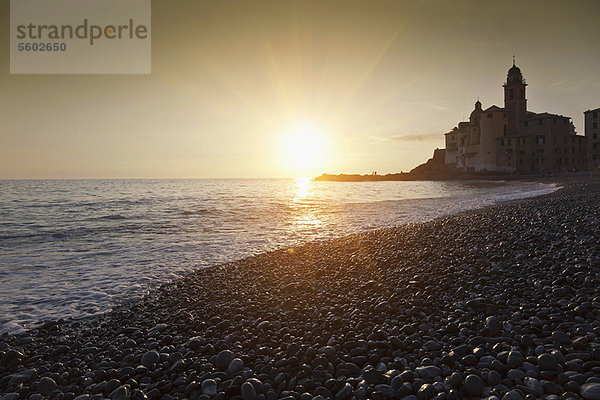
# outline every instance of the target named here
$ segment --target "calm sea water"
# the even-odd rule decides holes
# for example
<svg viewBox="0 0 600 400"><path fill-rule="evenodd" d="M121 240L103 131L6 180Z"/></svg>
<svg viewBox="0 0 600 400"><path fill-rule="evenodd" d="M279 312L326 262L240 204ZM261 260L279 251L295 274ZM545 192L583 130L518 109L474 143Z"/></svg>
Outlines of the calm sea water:
<svg viewBox="0 0 600 400"><path fill-rule="evenodd" d="M307 241L325 239L378 228L426 220L503 201L549 193L558 188L535 183L478 182L474 183L444 182L315 182L299 180L0 180L0 332L19 332L47 319L87 316L107 311L124 300L141 296L154 286L179 277L197 268L206 267L283 247L291 247Z"/></svg>

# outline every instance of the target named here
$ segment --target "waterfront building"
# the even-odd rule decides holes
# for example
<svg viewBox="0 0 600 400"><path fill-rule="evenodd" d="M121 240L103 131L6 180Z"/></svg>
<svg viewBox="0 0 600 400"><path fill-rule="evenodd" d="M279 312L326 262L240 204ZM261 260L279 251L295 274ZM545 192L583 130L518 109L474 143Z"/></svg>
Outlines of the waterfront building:
<svg viewBox="0 0 600 400"><path fill-rule="evenodd" d="M600 168L600 130L599 126L600 118L600 108L592 110L584 111L585 131L585 135L588 141L588 145L590 152L588 161L591 168L596 169Z"/></svg>
<svg viewBox="0 0 600 400"><path fill-rule="evenodd" d="M504 86L504 107L493 105L483 110L481 102L477 101L468 121L461 122L449 132L445 134L446 149L444 163L468 172L492 172L513 173L556 172L588 169L590 155L588 146L587 113L586 117L586 136L577 135L570 117L545 112L537 113L527 110L526 82L520 69L514 62L508 73ZM598 136L598 119L593 120L593 116L598 114L598 109L590 112L590 126L596 126L596 139ZM590 128L590 135L593 135L593 128ZM600 161L598 154L595 160ZM596 151L600 150L596 144Z"/></svg>

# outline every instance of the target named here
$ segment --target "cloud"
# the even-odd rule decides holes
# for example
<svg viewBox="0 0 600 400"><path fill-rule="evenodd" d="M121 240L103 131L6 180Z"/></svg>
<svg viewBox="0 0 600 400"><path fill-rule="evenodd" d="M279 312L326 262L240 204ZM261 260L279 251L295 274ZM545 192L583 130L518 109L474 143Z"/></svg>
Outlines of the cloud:
<svg viewBox="0 0 600 400"><path fill-rule="evenodd" d="M380 143L408 142L417 142L438 141L443 138L443 134L409 134L405 135L400 135L381 137L383 136L371 136L374 140Z"/></svg>
<svg viewBox="0 0 600 400"><path fill-rule="evenodd" d="M557 82L549 84L547 85L550 87L558 87L563 85L568 81L564 80L562 80Z"/></svg>
<svg viewBox="0 0 600 400"><path fill-rule="evenodd" d="M406 103L401 103L400 106L415 106L422 107L431 108L436 110L445 111L449 110L449 108L438 104L433 102L404 102Z"/></svg>

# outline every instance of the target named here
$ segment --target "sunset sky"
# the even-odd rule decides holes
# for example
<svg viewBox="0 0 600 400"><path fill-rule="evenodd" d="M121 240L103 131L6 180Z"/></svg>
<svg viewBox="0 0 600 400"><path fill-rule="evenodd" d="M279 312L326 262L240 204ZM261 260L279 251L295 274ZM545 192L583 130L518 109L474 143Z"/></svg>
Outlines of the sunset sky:
<svg viewBox="0 0 600 400"><path fill-rule="evenodd" d="M0 0L0 116L0 178L236 177L245 178L313 176L323 173L381 173L407 171L430 158L435 147L444 147L443 134L469 115L478 97L486 108L493 104L503 106L502 87L514 53L528 84L528 109L571 116L579 134L583 134L583 111L600 106L600 1L556 1L348 1L245 1L200 1L196 0L152 1L152 75L9 75L9 1Z"/></svg>

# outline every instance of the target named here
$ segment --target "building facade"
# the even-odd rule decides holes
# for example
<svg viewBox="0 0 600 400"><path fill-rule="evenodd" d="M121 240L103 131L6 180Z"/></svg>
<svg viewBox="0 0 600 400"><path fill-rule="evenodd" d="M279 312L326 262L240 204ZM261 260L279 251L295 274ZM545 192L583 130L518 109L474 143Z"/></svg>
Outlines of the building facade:
<svg viewBox="0 0 600 400"><path fill-rule="evenodd" d="M599 126L600 120L600 108L584 112L585 130L585 135L588 141L588 145L590 152L588 161L591 168L596 169L600 169L600 130Z"/></svg>
<svg viewBox="0 0 600 400"><path fill-rule="evenodd" d="M535 113L527 110L526 88L527 84L520 70L514 63L509 70L504 85L504 107L491 106L483 110L481 102L477 101L468 121L461 122L449 132L445 134L446 149L444 162L466 172L494 172L513 173L556 172L588 169L589 152L588 147L587 113L592 121L594 115L598 116L599 110L586 112L586 136L577 135L570 118L561 115L546 113ZM600 162L600 155L595 158ZM596 130L596 138L600 134ZM597 129L598 119L595 120ZM595 124L590 122L591 128Z"/></svg>

